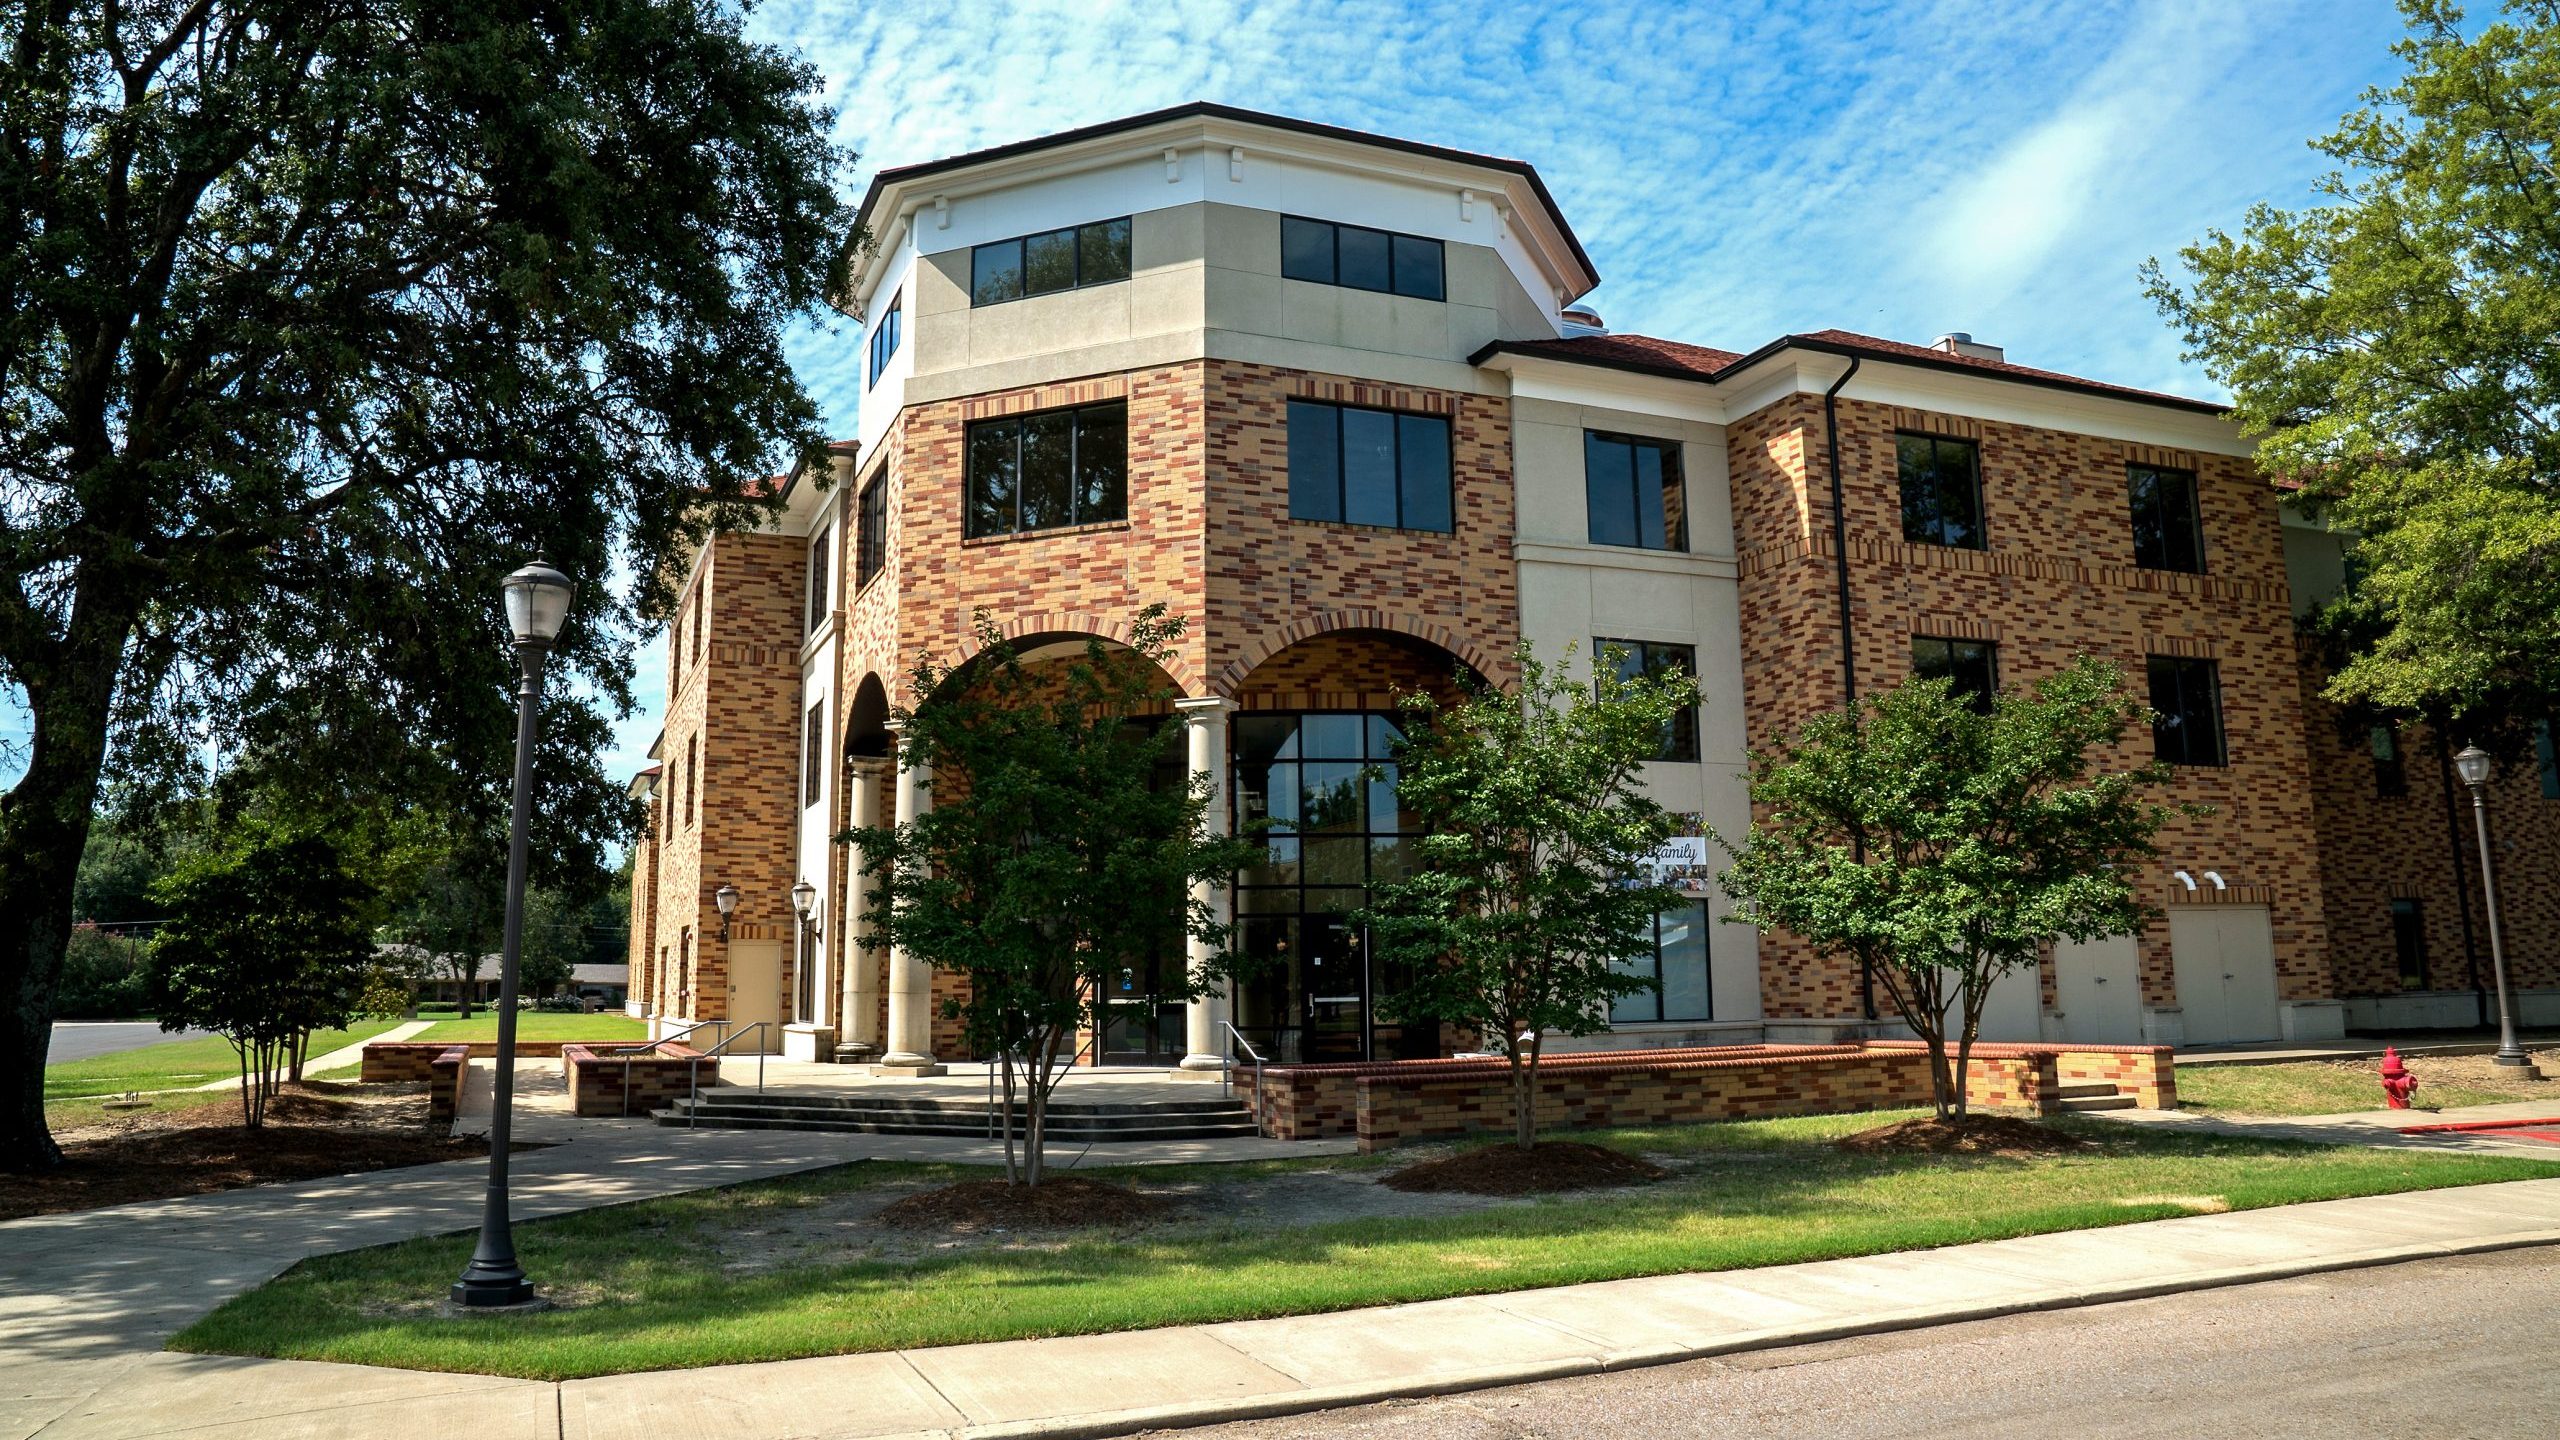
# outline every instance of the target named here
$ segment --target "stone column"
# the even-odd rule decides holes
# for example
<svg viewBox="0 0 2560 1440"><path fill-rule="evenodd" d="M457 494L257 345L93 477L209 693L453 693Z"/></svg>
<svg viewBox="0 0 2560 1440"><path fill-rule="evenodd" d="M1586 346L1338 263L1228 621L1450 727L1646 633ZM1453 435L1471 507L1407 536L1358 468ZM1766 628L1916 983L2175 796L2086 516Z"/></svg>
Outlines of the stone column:
<svg viewBox="0 0 2560 1440"><path fill-rule="evenodd" d="M1229 716L1238 706L1223 696L1175 702L1186 723L1189 773L1210 778L1210 798L1202 828L1210 835L1227 835L1231 830ZM1186 1005L1185 1055L1180 1064L1181 1072L1219 1074L1226 1064L1218 1023L1228 1015L1224 981L1218 993L1190 1000ZM1209 905L1220 920L1230 920L1230 888L1204 881L1195 883L1193 899ZM1206 940L1195 936L1187 940L1187 962L1195 979L1205 971L1217 952Z"/></svg>
<svg viewBox="0 0 2560 1440"><path fill-rule="evenodd" d="M876 927L873 913L875 880L862 871L866 858L857 850L847 850L848 890L845 933L837 949L844 975L843 1006L839 1034L850 1048L877 1053L882 1043L879 1013L885 958L867 943ZM849 763L851 822L855 827L878 827L892 811L889 799L896 775L892 761L865 757Z"/></svg>
<svg viewBox="0 0 2560 1440"><path fill-rule="evenodd" d="M931 1027L933 1011L931 967L901 946L890 947L888 969L888 1051L874 1073L913 1077L945 1074L931 1053ZM907 764L902 756L895 777L894 821L902 826L930 809L930 772L921 766Z"/></svg>

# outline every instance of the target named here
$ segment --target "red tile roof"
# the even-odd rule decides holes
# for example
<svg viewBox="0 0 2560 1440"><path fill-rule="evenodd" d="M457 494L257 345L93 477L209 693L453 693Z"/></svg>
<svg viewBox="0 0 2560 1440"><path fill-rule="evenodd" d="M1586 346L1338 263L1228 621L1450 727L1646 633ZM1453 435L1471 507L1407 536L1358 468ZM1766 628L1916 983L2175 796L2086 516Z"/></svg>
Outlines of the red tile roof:
<svg viewBox="0 0 2560 1440"><path fill-rule="evenodd" d="M1493 343L1470 358L1479 365L1496 353L1521 354L1672 377L1714 381L1783 349L1802 349L1982 374L1986 377L2100 395L2212 414L2225 411L2220 403L2149 391L1835 329L1784 336L1746 355L1637 334L1619 334Z"/></svg>

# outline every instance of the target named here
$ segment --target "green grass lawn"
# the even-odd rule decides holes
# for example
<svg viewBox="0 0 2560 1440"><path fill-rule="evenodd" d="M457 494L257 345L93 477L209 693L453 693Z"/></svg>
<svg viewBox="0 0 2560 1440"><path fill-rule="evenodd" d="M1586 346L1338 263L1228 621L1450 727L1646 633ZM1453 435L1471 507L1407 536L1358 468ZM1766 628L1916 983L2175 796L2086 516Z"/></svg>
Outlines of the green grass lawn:
<svg viewBox="0 0 2560 1440"><path fill-rule="evenodd" d="M515 1227L521 1262L566 1305L536 1316L455 1324L431 1308L469 1256L472 1236L443 1237L310 1260L201 1320L172 1341L173 1349L553 1378L1274 1316L1652 1274L1781 1264L2336 1197L2555 1175L2560 1165L2517 1158L2319 1146L2070 1123L2103 1149L2035 1160L1851 1155L1826 1142L1891 1117L1873 1114L1604 1132L1586 1137L1672 1159L1681 1173L1662 1184L1419 1218L1341 1220L1282 1229L1245 1229L1210 1193L1192 1202L1204 1220L1164 1232L1092 1233L1057 1246L739 1269L718 1252L790 1227L792 1216L872 1185L987 1172L876 1163L558 1217ZM1411 1154L1114 1172L1149 1182L1267 1176L1289 1169L1404 1164Z"/></svg>
<svg viewBox="0 0 2560 1440"><path fill-rule="evenodd" d="M519 1041L610 1042L646 1040L646 1022L618 1013L585 1014L565 1012L523 1011L517 1016L517 1037ZM418 1041L496 1041L497 1017L478 1013L470 1020L441 1020L412 1038Z"/></svg>
<svg viewBox="0 0 2560 1440"><path fill-rule="evenodd" d="M2336 1062L2316 1061L2260 1065L2180 1065L2175 1078L2181 1107L2231 1115L2294 1116L2343 1113L2386 1108L2375 1059ZM2414 1103L2436 1109L2534 1099L2550 1100L2553 1114L2560 1114L2560 1083L2503 1081L2489 1076L2484 1057L2436 1057L2420 1055L2406 1062L2421 1081ZM2538 1053L2545 1075L2560 1075L2560 1053Z"/></svg>
<svg viewBox="0 0 2560 1440"><path fill-rule="evenodd" d="M238 1056L229 1042L218 1035L146 1046L110 1055L48 1066L45 1075L45 1098L49 1101L191 1087L238 1076ZM347 1028L314 1032L309 1051L314 1056L380 1035L398 1021L366 1021Z"/></svg>

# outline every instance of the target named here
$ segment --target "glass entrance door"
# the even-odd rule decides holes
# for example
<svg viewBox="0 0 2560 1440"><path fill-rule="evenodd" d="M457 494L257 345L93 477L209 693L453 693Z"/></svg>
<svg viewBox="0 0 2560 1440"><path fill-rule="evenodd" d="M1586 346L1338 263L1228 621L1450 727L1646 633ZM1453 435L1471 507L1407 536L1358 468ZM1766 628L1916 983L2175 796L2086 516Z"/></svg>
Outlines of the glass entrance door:
<svg viewBox="0 0 2560 1440"><path fill-rule="evenodd" d="M1304 917L1304 1059L1309 1063L1354 1062L1368 1058L1367 969L1363 931L1340 916L1312 914Z"/></svg>
<svg viewBox="0 0 2560 1440"><path fill-rule="evenodd" d="M1099 1050L1102 1064L1152 1065L1177 1063L1183 1058L1186 1039L1185 1005L1179 1000L1166 1001L1156 975L1164 961L1157 961L1141 967L1123 967L1103 998L1109 1012Z"/></svg>

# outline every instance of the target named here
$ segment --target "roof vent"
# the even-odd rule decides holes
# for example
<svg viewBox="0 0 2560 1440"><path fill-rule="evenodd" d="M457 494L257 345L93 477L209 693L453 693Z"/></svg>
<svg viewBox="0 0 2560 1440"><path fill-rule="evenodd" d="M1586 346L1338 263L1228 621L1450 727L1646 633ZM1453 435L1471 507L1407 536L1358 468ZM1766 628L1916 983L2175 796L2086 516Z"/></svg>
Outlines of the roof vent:
<svg viewBox="0 0 2560 1440"><path fill-rule="evenodd" d="M1587 305L1575 304L1563 309L1560 317L1562 334L1568 338L1609 334L1599 312Z"/></svg>
<svg viewBox="0 0 2560 1440"><path fill-rule="evenodd" d="M2004 349L1999 346L1976 343L1969 332L1949 332L1938 337L1929 348L1964 357L2002 363L2005 359Z"/></svg>

